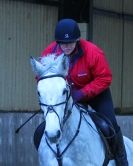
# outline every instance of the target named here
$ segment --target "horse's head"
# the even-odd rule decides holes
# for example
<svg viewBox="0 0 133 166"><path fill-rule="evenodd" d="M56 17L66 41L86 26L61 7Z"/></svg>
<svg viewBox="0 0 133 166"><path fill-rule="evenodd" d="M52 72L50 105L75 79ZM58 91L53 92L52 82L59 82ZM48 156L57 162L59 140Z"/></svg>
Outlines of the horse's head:
<svg viewBox="0 0 133 166"><path fill-rule="evenodd" d="M71 104L68 102L71 102L70 93L70 89L65 79L65 78L67 71L67 65L66 61L64 64L65 59L64 55L61 55L55 59L54 55L50 56L50 55L45 58L44 58L39 62L32 58L31 62L33 69L37 75L38 79L37 89L41 108L43 110L46 123L45 130L45 134L47 138L52 143L56 143L60 140L61 136L63 122L65 118L68 113L69 108Z"/></svg>

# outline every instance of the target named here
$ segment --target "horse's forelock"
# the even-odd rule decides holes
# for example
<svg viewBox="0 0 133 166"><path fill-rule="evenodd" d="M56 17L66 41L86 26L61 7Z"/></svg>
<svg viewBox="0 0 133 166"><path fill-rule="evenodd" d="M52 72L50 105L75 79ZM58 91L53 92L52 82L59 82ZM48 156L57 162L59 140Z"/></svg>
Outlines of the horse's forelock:
<svg viewBox="0 0 133 166"><path fill-rule="evenodd" d="M47 54L46 56L42 57L40 57L40 61L43 66L44 64L44 66L49 64L54 63L56 62L56 58L57 58L56 54Z"/></svg>
<svg viewBox="0 0 133 166"><path fill-rule="evenodd" d="M63 60L64 54L62 54L58 56L57 55L53 53L54 54L49 54L46 56L40 58L40 61L42 65L46 67L49 71L50 72L58 74L63 74L64 75L63 69L64 70L66 70L66 68L64 68L64 58Z"/></svg>

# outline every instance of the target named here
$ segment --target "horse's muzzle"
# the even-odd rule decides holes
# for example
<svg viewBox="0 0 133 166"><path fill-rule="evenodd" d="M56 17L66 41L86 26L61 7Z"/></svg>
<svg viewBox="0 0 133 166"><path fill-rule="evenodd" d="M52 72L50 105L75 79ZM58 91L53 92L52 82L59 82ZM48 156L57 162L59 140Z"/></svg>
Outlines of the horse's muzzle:
<svg viewBox="0 0 133 166"><path fill-rule="evenodd" d="M57 131L54 135L49 133L48 131L45 131L45 134L47 138L50 142L51 143L57 143L59 140L61 136L61 132L62 131L58 130Z"/></svg>

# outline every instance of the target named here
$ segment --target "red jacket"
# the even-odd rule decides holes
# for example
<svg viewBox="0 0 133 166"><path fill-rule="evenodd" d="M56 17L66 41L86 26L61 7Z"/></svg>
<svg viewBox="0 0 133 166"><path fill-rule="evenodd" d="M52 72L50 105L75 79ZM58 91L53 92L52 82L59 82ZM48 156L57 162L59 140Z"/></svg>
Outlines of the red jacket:
<svg viewBox="0 0 133 166"><path fill-rule="evenodd" d="M72 66L70 70L69 71L69 77L74 84L76 88L81 89L82 91L89 99L94 97L96 96L109 87L112 81L112 73L109 67L109 65L106 59L102 50L92 43L83 39L80 39L79 44L80 49L82 50L80 54L74 56L77 56L72 64ZM42 56L44 56L48 54L49 53L53 53L54 51L58 55L62 53L62 51L59 46L56 42L52 42L42 53Z"/></svg>

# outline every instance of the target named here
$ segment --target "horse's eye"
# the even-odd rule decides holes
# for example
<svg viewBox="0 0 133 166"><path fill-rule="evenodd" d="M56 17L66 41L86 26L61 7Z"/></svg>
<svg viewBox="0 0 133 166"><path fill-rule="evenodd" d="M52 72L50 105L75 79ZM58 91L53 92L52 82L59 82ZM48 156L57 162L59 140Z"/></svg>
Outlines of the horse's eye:
<svg viewBox="0 0 133 166"><path fill-rule="evenodd" d="M36 92L38 93L38 96L40 96L40 92Z"/></svg>
<svg viewBox="0 0 133 166"><path fill-rule="evenodd" d="M65 95L67 93L67 89L64 89L63 91L63 95Z"/></svg>

